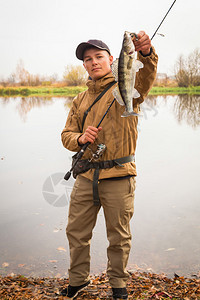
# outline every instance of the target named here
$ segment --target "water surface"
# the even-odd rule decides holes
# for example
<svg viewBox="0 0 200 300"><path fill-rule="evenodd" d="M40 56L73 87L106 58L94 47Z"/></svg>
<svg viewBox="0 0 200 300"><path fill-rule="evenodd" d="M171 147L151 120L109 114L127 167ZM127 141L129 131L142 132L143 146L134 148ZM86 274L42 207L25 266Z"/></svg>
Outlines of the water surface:
<svg viewBox="0 0 200 300"><path fill-rule="evenodd" d="M69 195L73 184L73 179L64 183L58 179L70 169L72 153L64 148L61 143L60 134L64 127L71 102L71 98L25 98L18 97L14 98L0 98L0 199L0 274L20 273L25 275L42 276L66 276L69 263L69 251L65 233L67 219ZM200 161L199 156L200 150L200 98L196 96L185 96L149 97L142 106L143 115L139 121L139 135L136 154L136 162L138 175L135 202L135 213L131 223L133 237L128 269L164 273L171 277L175 273L186 276L197 274L200 270L200 203L199 199L200 191L199 177ZM94 232L91 247L91 273L98 273L106 269L106 253L107 241L103 213L101 209ZM60 197L64 194L65 198Z"/></svg>

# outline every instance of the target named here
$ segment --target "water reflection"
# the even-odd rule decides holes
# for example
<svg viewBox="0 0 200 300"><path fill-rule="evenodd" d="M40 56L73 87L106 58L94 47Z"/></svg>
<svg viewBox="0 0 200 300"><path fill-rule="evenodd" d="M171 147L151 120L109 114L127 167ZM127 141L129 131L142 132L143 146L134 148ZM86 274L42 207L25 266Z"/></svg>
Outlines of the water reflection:
<svg viewBox="0 0 200 300"><path fill-rule="evenodd" d="M180 95L170 96L166 95L158 96L150 95L146 98L145 102L146 106L144 106L143 110L145 112L152 109L155 113L156 111L155 107L159 106L158 105L158 101L161 97L162 98L162 102L168 103L169 97L175 99L174 106L173 110L177 119L179 123L183 121L186 121L188 125L192 126L194 128L200 125L200 95L181 94L183 95Z"/></svg>
<svg viewBox="0 0 200 300"><path fill-rule="evenodd" d="M174 112L178 122L186 121L189 126L195 127L200 124L200 95L189 95L185 94L183 95L169 96L171 97L175 98L174 107ZM64 99L63 104L67 112L71 106L72 101L74 97L61 97L57 98L53 97L9 97L11 98L5 97L6 98L1 97L1 104L4 105L9 104L12 100L17 102L16 108L22 120L26 123L28 114L34 107L40 108L44 106L51 105L60 98ZM149 95L146 99L142 106L142 113L144 118L147 119L147 115L150 111L155 118L158 112L157 108L158 106L158 101L161 96ZM169 97L168 95L162 95L162 102L167 103Z"/></svg>
<svg viewBox="0 0 200 300"><path fill-rule="evenodd" d="M69 110L70 106L71 108L72 100L75 98L73 97L66 97L64 103L64 108L65 106L66 110Z"/></svg>
<svg viewBox="0 0 200 300"><path fill-rule="evenodd" d="M36 107L40 107L41 108L43 106L50 105L52 101L52 99L47 99L45 100L44 98L34 97L26 98L28 97L21 97L19 100L17 105L16 108L19 113L20 116L24 122L27 120L27 116L30 111L34 108Z"/></svg>
<svg viewBox="0 0 200 300"><path fill-rule="evenodd" d="M184 94L186 95L179 95L176 100L174 104L174 111L176 115L177 120L180 122L184 120L191 126L195 128L196 126L200 125L200 95L190 95Z"/></svg>
<svg viewBox="0 0 200 300"><path fill-rule="evenodd" d="M166 102L168 98L168 95L157 96L155 95L147 95L149 96L145 99L145 103L146 101L147 103L152 105L155 106L157 105L157 101L161 96L162 98L162 102L164 99L164 102Z"/></svg>
<svg viewBox="0 0 200 300"><path fill-rule="evenodd" d="M18 112L22 120L25 122L27 121L27 117L29 112L33 109L37 107L38 108L49 105L52 105L54 101L56 101L59 98L52 97L2 97L1 100L1 105L6 105L13 101L17 102L16 103L16 109ZM64 99L64 107L67 109L65 110L69 110L70 107L72 102L73 97L58 97Z"/></svg>

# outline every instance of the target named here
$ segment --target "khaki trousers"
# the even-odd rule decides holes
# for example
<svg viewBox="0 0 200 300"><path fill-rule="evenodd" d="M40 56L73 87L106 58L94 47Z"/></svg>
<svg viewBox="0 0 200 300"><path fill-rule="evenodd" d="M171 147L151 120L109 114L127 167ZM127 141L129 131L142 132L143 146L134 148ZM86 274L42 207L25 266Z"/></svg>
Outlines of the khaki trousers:
<svg viewBox="0 0 200 300"><path fill-rule="evenodd" d="M131 178L119 180L101 180L98 186L101 205L103 208L106 224L107 236L109 243L107 250L108 263L107 266L107 273L111 287L121 288L126 286L126 282L129 276L126 270L127 263L131 246L131 235L129 223L134 211L134 201L135 179L136 178L132 177ZM76 180L71 195L71 199L69 209L68 224L66 230L69 243L70 253L69 284L73 286L81 285L89 280L90 264L90 243L92 236L92 231L95 225L100 206L94 206L93 201L93 196L92 181L79 175Z"/></svg>

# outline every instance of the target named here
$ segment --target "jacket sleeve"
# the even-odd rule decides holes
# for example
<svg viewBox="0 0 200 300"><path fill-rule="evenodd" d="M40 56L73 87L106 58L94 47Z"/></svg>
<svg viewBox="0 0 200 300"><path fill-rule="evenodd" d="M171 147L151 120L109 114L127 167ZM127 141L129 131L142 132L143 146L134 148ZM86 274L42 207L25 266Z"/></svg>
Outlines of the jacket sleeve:
<svg viewBox="0 0 200 300"><path fill-rule="evenodd" d="M81 148L80 147L77 140L82 134L79 125L78 121L77 106L77 101L78 95L73 101L72 106L69 112L66 123L65 127L62 132L61 135L61 139L64 147L71 151L78 152L76 151L80 151Z"/></svg>
<svg viewBox="0 0 200 300"><path fill-rule="evenodd" d="M158 57L155 51L154 47L152 47L152 49L151 54L147 56L143 56L139 51L138 53L138 57L137 59L141 61L144 65L144 67L142 68L137 72L135 86L136 90L140 93L140 97L136 99L133 99L133 103L134 105L142 103L144 99L148 94L153 85L153 83L156 77L157 67Z"/></svg>

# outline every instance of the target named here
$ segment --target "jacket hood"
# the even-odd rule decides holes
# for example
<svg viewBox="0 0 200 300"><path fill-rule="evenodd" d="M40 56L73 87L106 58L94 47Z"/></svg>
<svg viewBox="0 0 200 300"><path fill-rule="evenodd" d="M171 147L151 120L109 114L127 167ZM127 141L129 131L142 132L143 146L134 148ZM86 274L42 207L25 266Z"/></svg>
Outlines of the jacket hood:
<svg viewBox="0 0 200 300"><path fill-rule="evenodd" d="M103 91L111 82L115 81L115 79L111 71L110 72L101 78L97 80L96 81L89 78L86 84L88 87L88 92L91 93L97 93Z"/></svg>

